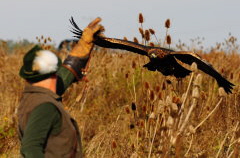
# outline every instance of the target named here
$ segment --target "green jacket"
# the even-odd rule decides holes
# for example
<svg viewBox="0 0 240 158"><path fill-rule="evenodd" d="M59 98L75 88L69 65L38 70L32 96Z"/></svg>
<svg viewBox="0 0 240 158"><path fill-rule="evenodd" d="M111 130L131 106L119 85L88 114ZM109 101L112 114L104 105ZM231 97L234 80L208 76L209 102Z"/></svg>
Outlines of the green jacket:
<svg viewBox="0 0 240 158"><path fill-rule="evenodd" d="M64 130L72 128L72 121L74 121L65 111L62 106L59 96L72 84L75 79L73 75L70 71L63 67L61 67L57 73L59 77L59 81L58 85L60 88L58 91L59 95L56 94L46 89L40 87L28 86L25 89L23 98L18 110L19 122L19 132L21 143L21 153L24 157L28 158L32 157L36 158L51 157L61 157L69 157L70 154L72 158L71 151L67 152L68 148L74 148L75 140L77 140L74 136L75 127L78 135L78 150L81 150L81 145L80 134L77 126L75 122L73 123L74 129L72 130ZM81 157L81 151L76 151L76 155L74 152L74 157ZM46 99L48 96L52 96L52 98ZM67 142L65 139L66 136L69 140ZM66 143L61 146L62 142ZM31 103L25 103L28 101ZM28 104L28 107L24 104ZM41 99L41 94L43 95Z"/></svg>

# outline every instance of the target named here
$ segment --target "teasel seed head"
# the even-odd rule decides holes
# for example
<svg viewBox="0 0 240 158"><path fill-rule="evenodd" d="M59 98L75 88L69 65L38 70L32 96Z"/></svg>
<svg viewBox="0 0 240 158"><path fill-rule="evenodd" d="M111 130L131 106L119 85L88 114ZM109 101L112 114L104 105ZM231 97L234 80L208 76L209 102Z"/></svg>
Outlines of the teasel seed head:
<svg viewBox="0 0 240 158"><path fill-rule="evenodd" d="M135 126L132 122L129 126L130 130L131 129L135 128Z"/></svg>
<svg viewBox="0 0 240 158"><path fill-rule="evenodd" d="M206 95L204 91L201 91L200 94L202 100L205 100L207 96Z"/></svg>
<svg viewBox="0 0 240 158"><path fill-rule="evenodd" d="M195 72L198 70L197 65L194 61L191 65L191 70Z"/></svg>
<svg viewBox="0 0 240 158"><path fill-rule="evenodd" d="M48 36L48 41L51 42L53 40L49 37Z"/></svg>
<svg viewBox="0 0 240 158"><path fill-rule="evenodd" d="M160 86L158 84L155 88L155 91L158 93L160 90Z"/></svg>
<svg viewBox="0 0 240 158"><path fill-rule="evenodd" d="M162 85L162 90L165 90L166 89L166 85L164 81Z"/></svg>
<svg viewBox="0 0 240 158"><path fill-rule="evenodd" d="M200 87L202 83L202 75L200 74L199 73L194 81L194 85L197 86L199 86Z"/></svg>
<svg viewBox="0 0 240 158"><path fill-rule="evenodd" d="M194 125L190 125L188 128L190 133L193 134L197 133L196 132L195 128L192 126Z"/></svg>
<svg viewBox="0 0 240 158"><path fill-rule="evenodd" d="M222 73L224 73L224 69L222 67L221 72Z"/></svg>
<svg viewBox="0 0 240 158"><path fill-rule="evenodd" d="M144 120L141 120L140 123L140 125L143 129L144 125Z"/></svg>
<svg viewBox="0 0 240 158"><path fill-rule="evenodd" d="M128 71L125 75L126 80L128 77L129 79L129 75Z"/></svg>
<svg viewBox="0 0 240 158"><path fill-rule="evenodd" d="M134 152L135 149L135 147L134 143L132 143L131 148Z"/></svg>
<svg viewBox="0 0 240 158"><path fill-rule="evenodd" d="M50 50L51 49L51 45L48 45L47 48L47 50Z"/></svg>
<svg viewBox="0 0 240 158"><path fill-rule="evenodd" d="M42 34L41 37L42 41L44 38L44 36Z"/></svg>
<svg viewBox="0 0 240 158"><path fill-rule="evenodd" d="M176 96L173 96L172 101L174 103L178 102L177 101L176 102L177 98Z"/></svg>
<svg viewBox="0 0 240 158"><path fill-rule="evenodd" d="M151 42L148 44L152 47L154 47L155 46L153 42Z"/></svg>
<svg viewBox="0 0 240 158"><path fill-rule="evenodd" d="M165 26L166 28L170 28L170 19L167 19L165 22Z"/></svg>
<svg viewBox="0 0 240 158"><path fill-rule="evenodd" d="M128 41L127 37L124 37L123 40Z"/></svg>
<svg viewBox="0 0 240 158"><path fill-rule="evenodd" d="M128 115L130 112L130 110L128 106L126 108L125 106L125 110Z"/></svg>
<svg viewBox="0 0 240 158"><path fill-rule="evenodd" d="M47 39L44 39L44 44L48 43L47 42Z"/></svg>
<svg viewBox="0 0 240 158"><path fill-rule="evenodd" d="M135 37L134 36L133 42L138 43L139 43L138 39Z"/></svg>
<svg viewBox="0 0 240 158"><path fill-rule="evenodd" d="M198 87L194 87L194 88L192 92L192 96L193 98L197 98L197 100L200 96L199 88Z"/></svg>
<svg viewBox="0 0 240 158"><path fill-rule="evenodd" d="M230 79L232 80L234 75L233 74L232 72L230 75Z"/></svg>
<svg viewBox="0 0 240 158"><path fill-rule="evenodd" d="M145 30L145 35L144 36L147 42L148 41L150 40L150 35L149 30Z"/></svg>
<svg viewBox="0 0 240 158"><path fill-rule="evenodd" d="M144 37L144 32L142 28L139 28L139 31L142 37L143 39Z"/></svg>
<svg viewBox="0 0 240 158"><path fill-rule="evenodd" d="M150 100L153 101L154 101L155 97L154 91L152 89L150 92Z"/></svg>
<svg viewBox="0 0 240 158"><path fill-rule="evenodd" d="M168 128L172 128L174 123L174 120L172 116L169 116L167 120L166 124Z"/></svg>
<svg viewBox="0 0 240 158"><path fill-rule="evenodd" d="M176 103L172 103L171 106L171 111L170 115L174 118L178 116L178 107Z"/></svg>
<svg viewBox="0 0 240 158"><path fill-rule="evenodd" d="M172 44L171 43L171 36L169 35L167 35L166 40L168 45Z"/></svg>
<svg viewBox="0 0 240 158"><path fill-rule="evenodd" d="M144 82L144 85L147 90L151 87L150 86L148 82Z"/></svg>
<svg viewBox="0 0 240 158"><path fill-rule="evenodd" d="M143 112L145 113L147 110L147 108L145 104L142 108Z"/></svg>
<svg viewBox="0 0 240 158"><path fill-rule="evenodd" d="M175 104L179 105L181 104L181 99L178 97L176 97L174 101L173 99L173 103L177 103Z"/></svg>
<svg viewBox="0 0 240 158"><path fill-rule="evenodd" d="M173 102L172 101L172 97L168 95L166 98L166 103L168 106L172 104Z"/></svg>
<svg viewBox="0 0 240 158"><path fill-rule="evenodd" d="M154 30L150 28L149 31L153 36L155 33L155 31Z"/></svg>
<svg viewBox="0 0 240 158"><path fill-rule="evenodd" d="M162 93L160 91L158 94L158 97L161 101L162 99Z"/></svg>
<svg viewBox="0 0 240 158"><path fill-rule="evenodd" d="M144 21L144 19L142 13L139 13L139 23L143 23Z"/></svg>
<svg viewBox="0 0 240 158"><path fill-rule="evenodd" d="M135 102L132 102L132 103L131 107L133 111L136 111L136 106Z"/></svg>
<svg viewBox="0 0 240 158"><path fill-rule="evenodd" d="M113 140L112 143L112 148L116 148L117 146L117 144L115 140Z"/></svg>
<svg viewBox="0 0 240 158"><path fill-rule="evenodd" d="M219 96L222 97L226 96L227 95L223 87L220 87L218 90Z"/></svg>
<svg viewBox="0 0 240 158"><path fill-rule="evenodd" d="M133 59L132 66L132 68L135 69L136 67L136 63Z"/></svg>

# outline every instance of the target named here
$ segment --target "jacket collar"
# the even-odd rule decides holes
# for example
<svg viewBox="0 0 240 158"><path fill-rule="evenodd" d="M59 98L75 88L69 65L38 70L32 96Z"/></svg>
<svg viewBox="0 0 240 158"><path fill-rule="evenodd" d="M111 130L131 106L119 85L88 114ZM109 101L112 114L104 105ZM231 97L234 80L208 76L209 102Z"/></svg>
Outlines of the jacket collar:
<svg viewBox="0 0 240 158"><path fill-rule="evenodd" d="M28 84L25 86L24 93L43 93L48 95L52 97L57 100L61 100L61 97L55 93L48 89L41 87L37 86L33 86L29 84Z"/></svg>

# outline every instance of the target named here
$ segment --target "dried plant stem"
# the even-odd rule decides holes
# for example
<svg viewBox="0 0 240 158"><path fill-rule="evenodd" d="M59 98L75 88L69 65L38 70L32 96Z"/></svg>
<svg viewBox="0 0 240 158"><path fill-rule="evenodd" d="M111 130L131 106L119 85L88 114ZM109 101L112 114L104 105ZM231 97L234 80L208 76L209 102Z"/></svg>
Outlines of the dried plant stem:
<svg viewBox="0 0 240 158"><path fill-rule="evenodd" d="M131 98L134 98L131 88L129 83L129 79L127 79L127 86L131 95Z"/></svg>
<svg viewBox="0 0 240 158"><path fill-rule="evenodd" d="M122 108L119 114L116 119L116 121L111 124L111 129L115 128L118 121L123 111L123 110ZM98 153L98 149L99 150L101 145L105 139L106 135L103 135L103 137L100 142L97 148L96 153ZM112 132L109 133L109 134L110 135ZM103 156L105 153L104 151L104 153Z"/></svg>
<svg viewBox="0 0 240 158"><path fill-rule="evenodd" d="M231 158L234 152L234 149L229 155L227 158Z"/></svg>
<svg viewBox="0 0 240 158"><path fill-rule="evenodd" d="M142 35L142 44L145 44L146 46L146 41L144 37ZM141 28L144 32L143 24L141 22Z"/></svg>
<svg viewBox="0 0 240 158"><path fill-rule="evenodd" d="M165 38L163 44L164 48L165 46L165 45L168 33L168 28L166 28L166 33Z"/></svg>
<svg viewBox="0 0 240 158"><path fill-rule="evenodd" d="M178 124L178 128L180 128L181 123L182 125L183 117L182 113L184 110L186 101L189 93L192 82L193 82L194 72L192 72L190 80L188 85L187 90L185 94L185 96L182 104L178 114L180 117Z"/></svg>
<svg viewBox="0 0 240 158"><path fill-rule="evenodd" d="M82 90L76 98L74 103L73 104L69 109L69 111L75 110L74 109L74 108L78 109L80 108L80 112L82 112L84 107L84 105L86 101L88 92L88 88L89 88L88 84L86 83L83 88ZM76 106L78 107L76 108L75 105L80 102L80 106Z"/></svg>
<svg viewBox="0 0 240 158"><path fill-rule="evenodd" d="M236 133L235 135L234 133L230 141L230 146L229 144L228 149L226 153L227 153L228 156L230 151L232 145L233 145L237 142L238 142L239 139L235 139L234 141L235 136L236 138ZM238 121L234 129L233 128L233 132L236 132L238 128L239 124L239 123Z"/></svg>
<svg viewBox="0 0 240 158"><path fill-rule="evenodd" d="M196 130L209 118L214 112L214 110L215 112L217 108L221 103L223 99L222 96L221 98L213 110L209 113L207 117L205 117L205 119L197 125L194 129L195 130Z"/></svg>
<svg viewBox="0 0 240 158"><path fill-rule="evenodd" d="M133 76L133 86L134 100L136 104L137 98L136 90L135 83L135 76Z"/></svg>
<svg viewBox="0 0 240 158"><path fill-rule="evenodd" d="M230 134L228 133L227 133L224 138L222 142L221 143L220 147L216 156L216 158L218 158L221 151L226 140L228 135Z"/></svg>
<svg viewBox="0 0 240 158"><path fill-rule="evenodd" d="M193 134L191 134L191 139L189 147L187 151L184 156L185 158L187 156L191 148L193 141Z"/></svg>
<svg viewBox="0 0 240 158"><path fill-rule="evenodd" d="M84 108L85 103L86 103L88 92L88 86L86 90L85 97L83 99L82 103L80 107L81 107L80 112L82 112Z"/></svg>
<svg viewBox="0 0 240 158"><path fill-rule="evenodd" d="M97 148L96 153L100 153L98 152L99 150L101 145L105 139L105 136L107 135L103 135L103 137L99 143Z"/></svg>
<svg viewBox="0 0 240 158"><path fill-rule="evenodd" d="M152 157L151 156L152 149L154 140L156 135L157 129L159 122L159 115L158 115L156 124L153 137L151 142L149 151L148 158Z"/></svg>
<svg viewBox="0 0 240 158"><path fill-rule="evenodd" d="M104 158L105 154L107 150L107 149L106 147L101 157Z"/></svg>
<svg viewBox="0 0 240 158"><path fill-rule="evenodd" d="M228 154L229 153L232 145L236 144L239 140L240 139L237 139L233 141L228 147L228 149L226 153L227 153L227 155L229 155L229 156L227 157L231 157L231 155L232 155L234 151L233 151L229 154Z"/></svg>
<svg viewBox="0 0 240 158"><path fill-rule="evenodd" d="M154 36L156 40L160 47L160 42L155 34L154 35Z"/></svg>
<svg viewBox="0 0 240 158"><path fill-rule="evenodd" d="M182 113L185 106L185 105L189 91L190 91L190 87L193 80L194 74L194 72L192 72L191 76L187 89L186 94L185 92L186 95L181 106L181 108L178 114L178 115L182 115L180 114Z"/></svg>
<svg viewBox="0 0 240 158"><path fill-rule="evenodd" d="M139 132L137 131L136 144L136 152L138 152L139 146L138 148L139 142Z"/></svg>
<svg viewBox="0 0 240 158"><path fill-rule="evenodd" d="M195 107L196 107L197 103L197 98L193 98L193 102L192 105L189 110L187 114L185 120L184 118L184 122L183 122L179 131L178 134L179 135L182 133L186 126L188 122L192 112Z"/></svg>

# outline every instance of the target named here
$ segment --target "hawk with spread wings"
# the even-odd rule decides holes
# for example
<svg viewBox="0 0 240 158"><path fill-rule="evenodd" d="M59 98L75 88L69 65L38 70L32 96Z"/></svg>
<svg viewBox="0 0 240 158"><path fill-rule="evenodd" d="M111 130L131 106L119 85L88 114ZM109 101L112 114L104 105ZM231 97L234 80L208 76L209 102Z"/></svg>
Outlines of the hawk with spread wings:
<svg viewBox="0 0 240 158"><path fill-rule="evenodd" d="M113 38L109 38L102 36L98 33L94 42L97 45L105 48L120 49L125 50L136 53L142 55L149 56L150 62L144 65L148 70L153 71L157 71L161 72L164 76L172 75L178 78L184 78L192 72L185 68L176 61L178 60L186 64L190 65L195 62L197 66L197 68L216 79L219 86L224 88L227 93L232 93L232 91L234 84L233 84L227 80L213 68L211 64L210 64L192 51L176 51L164 48L158 47L147 46L143 45L133 42L120 39ZM75 37L79 39L81 38L83 32L74 21L73 17L71 17L70 22L73 27L70 31L75 34L74 38Z"/></svg>

